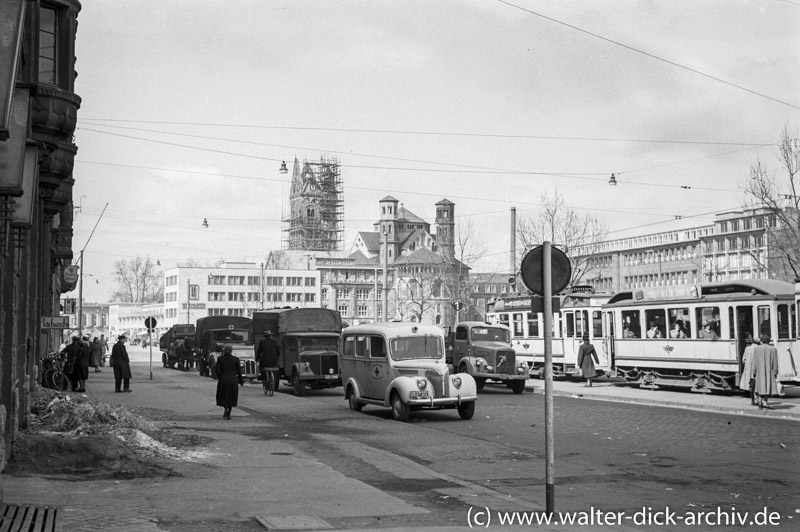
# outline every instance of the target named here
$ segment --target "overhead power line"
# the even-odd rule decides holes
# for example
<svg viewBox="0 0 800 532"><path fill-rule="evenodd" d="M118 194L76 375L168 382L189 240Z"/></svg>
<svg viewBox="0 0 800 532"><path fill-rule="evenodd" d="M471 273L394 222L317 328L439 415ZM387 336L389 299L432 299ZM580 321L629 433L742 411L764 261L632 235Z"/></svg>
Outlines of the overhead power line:
<svg viewBox="0 0 800 532"><path fill-rule="evenodd" d="M800 106L793 104L720 78L656 55L581 28L515 4L505 0L497 0L498 2L533 15L607 42L634 52L665 63L746 92L791 108L800 110Z"/></svg>

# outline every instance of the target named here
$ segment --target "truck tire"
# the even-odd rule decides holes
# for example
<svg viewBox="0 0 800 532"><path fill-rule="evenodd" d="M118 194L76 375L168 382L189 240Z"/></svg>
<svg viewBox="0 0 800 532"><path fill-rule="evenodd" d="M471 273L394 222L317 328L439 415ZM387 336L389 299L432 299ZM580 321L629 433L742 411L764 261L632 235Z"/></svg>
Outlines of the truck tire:
<svg viewBox="0 0 800 532"><path fill-rule="evenodd" d="M525 380L515 380L509 382L508 386L514 394L520 394L524 392L525 386Z"/></svg>
<svg viewBox="0 0 800 532"><path fill-rule="evenodd" d="M363 410L364 404L357 401L355 392L351 387L348 391L348 403L350 409L356 412L360 412Z"/></svg>
<svg viewBox="0 0 800 532"><path fill-rule="evenodd" d="M475 378L476 385L476 389L481 391L484 387L486 382L486 378Z"/></svg>
<svg viewBox="0 0 800 532"><path fill-rule="evenodd" d="M407 422L409 418L410 414L410 406L403 402L400 396L397 392L393 392L391 401L391 405L392 415L395 420L402 422Z"/></svg>
<svg viewBox="0 0 800 532"><path fill-rule="evenodd" d="M300 380L299 375L297 371L293 371L292 376L292 385L296 396L301 397L305 395L306 385L304 381Z"/></svg>

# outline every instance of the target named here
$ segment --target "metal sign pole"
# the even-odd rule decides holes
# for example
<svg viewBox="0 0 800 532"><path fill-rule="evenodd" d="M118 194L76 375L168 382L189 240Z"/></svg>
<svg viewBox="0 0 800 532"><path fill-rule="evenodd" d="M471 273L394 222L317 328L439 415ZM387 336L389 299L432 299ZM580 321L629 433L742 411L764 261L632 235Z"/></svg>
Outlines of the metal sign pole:
<svg viewBox="0 0 800 532"><path fill-rule="evenodd" d="M553 330L552 295L551 246L551 242L545 240L543 244L542 267L543 277L544 337L545 363L545 441L546 463L546 512L551 516L554 511L554 495L555 491L554 478L554 451L553 428L553 380L552 347Z"/></svg>
<svg viewBox="0 0 800 532"><path fill-rule="evenodd" d="M152 329L148 327L148 342L150 353L150 360L149 364L150 372L150 380L153 380L152 359L153 361L152 339Z"/></svg>

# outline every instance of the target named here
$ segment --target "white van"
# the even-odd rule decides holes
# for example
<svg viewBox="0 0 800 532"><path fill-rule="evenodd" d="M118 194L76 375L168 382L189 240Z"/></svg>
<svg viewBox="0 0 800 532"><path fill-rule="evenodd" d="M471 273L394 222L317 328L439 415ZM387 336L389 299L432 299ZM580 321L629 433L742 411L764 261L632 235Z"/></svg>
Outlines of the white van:
<svg viewBox="0 0 800 532"><path fill-rule="evenodd" d="M444 334L441 328L413 323L392 322L360 325L347 328L342 332L339 353L339 365L346 397L352 410L361 411L366 404L391 407L394 419L407 422L411 409L430 408L434 409L449 408L457 409L461 419L471 419L474 415L477 390L475 380L468 374L450 374L449 367L445 360Z"/></svg>

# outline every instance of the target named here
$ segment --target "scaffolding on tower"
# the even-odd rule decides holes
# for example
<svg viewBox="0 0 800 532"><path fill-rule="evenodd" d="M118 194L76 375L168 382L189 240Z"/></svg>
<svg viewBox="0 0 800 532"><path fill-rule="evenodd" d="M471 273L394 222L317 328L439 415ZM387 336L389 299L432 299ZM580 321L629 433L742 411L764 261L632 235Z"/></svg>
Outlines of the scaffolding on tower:
<svg viewBox="0 0 800 532"><path fill-rule="evenodd" d="M344 227L344 207L342 183L338 158L324 154L318 161L305 160L301 163L295 158L293 168L289 199L289 212L282 215L282 250L338 251L342 250Z"/></svg>

